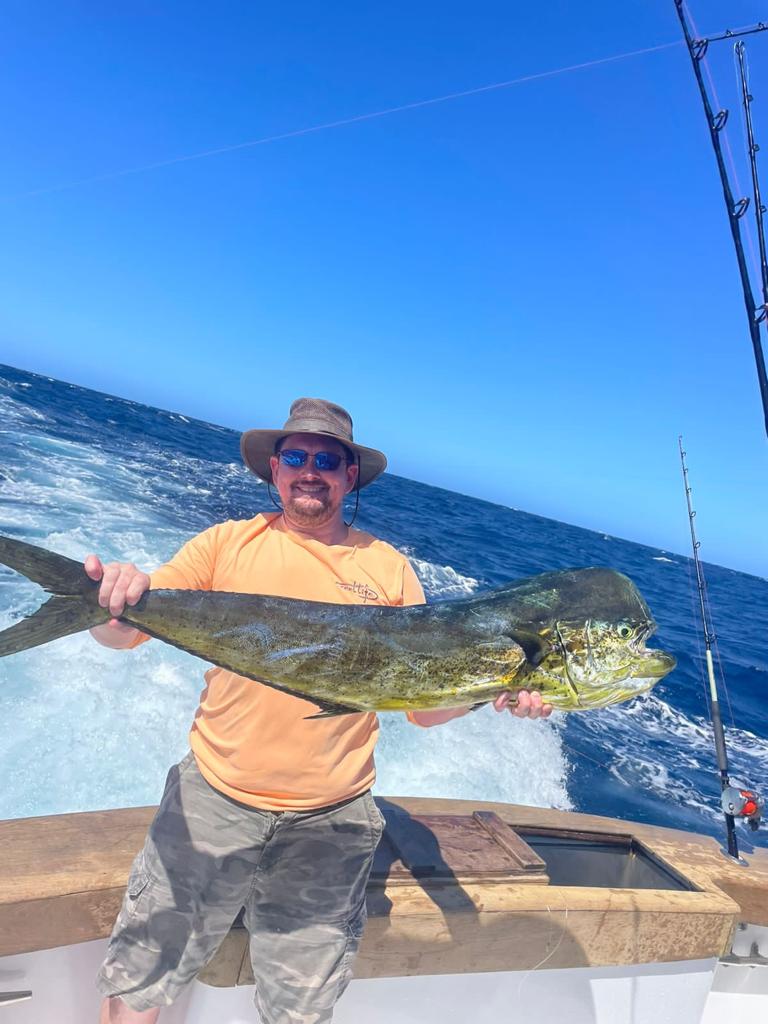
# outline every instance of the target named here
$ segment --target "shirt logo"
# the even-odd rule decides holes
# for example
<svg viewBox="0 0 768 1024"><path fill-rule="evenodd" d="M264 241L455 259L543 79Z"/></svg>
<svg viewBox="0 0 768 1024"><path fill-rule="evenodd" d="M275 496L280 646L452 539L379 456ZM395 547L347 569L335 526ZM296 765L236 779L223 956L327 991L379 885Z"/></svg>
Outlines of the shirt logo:
<svg viewBox="0 0 768 1024"><path fill-rule="evenodd" d="M370 600L379 600L379 594L373 589L366 584L361 582L345 583L338 581L335 584L340 588L346 591L354 594L361 598L363 603L367 603Z"/></svg>

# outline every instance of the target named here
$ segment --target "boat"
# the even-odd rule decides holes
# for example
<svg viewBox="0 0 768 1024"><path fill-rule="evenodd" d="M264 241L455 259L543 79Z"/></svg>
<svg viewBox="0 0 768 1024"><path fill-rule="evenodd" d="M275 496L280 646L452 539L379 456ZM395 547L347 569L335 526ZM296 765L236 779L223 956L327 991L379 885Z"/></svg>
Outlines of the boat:
<svg viewBox="0 0 768 1024"><path fill-rule="evenodd" d="M368 921L353 980L335 1011L339 1024L417 1021L421 1024L532 1019L547 1024L567 1018L571 1024L733 1024L768 1019L768 849L749 853L746 866L725 855L712 837L609 818L501 803L419 798L376 798L388 822L367 889ZM0 882L0 1024L77 1024L98 1019L99 997L94 982L134 859L156 808L145 807L28 818L0 823L4 868ZM161 1011L162 1024L241 1024L256 1021L245 931L236 921L215 957L175 1004Z"/></svg>

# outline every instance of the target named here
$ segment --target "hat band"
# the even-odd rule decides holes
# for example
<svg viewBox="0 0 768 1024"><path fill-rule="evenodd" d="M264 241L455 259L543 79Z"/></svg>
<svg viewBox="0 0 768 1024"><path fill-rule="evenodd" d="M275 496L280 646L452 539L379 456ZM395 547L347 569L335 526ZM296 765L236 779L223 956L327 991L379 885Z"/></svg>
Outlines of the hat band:
<svg viewBox="0 0 768 1024"><path fill-rule="evenodd" d="M286 434L293 433L314 433L318 432L332 435L346 440L351 442L352 438L350 433L342 428L338 425L321 419L303 419L294 421L289 420L285 425L285 430Z"/></svg>

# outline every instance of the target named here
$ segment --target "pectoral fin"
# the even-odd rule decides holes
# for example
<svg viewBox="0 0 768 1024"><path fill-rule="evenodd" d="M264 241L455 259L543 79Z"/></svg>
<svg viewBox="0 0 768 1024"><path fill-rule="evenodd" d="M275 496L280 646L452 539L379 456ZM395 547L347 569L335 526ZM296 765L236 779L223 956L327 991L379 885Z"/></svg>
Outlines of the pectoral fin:
<svg viewBox="0 0 768 1024"><path fill-rule="evenodd" d="M520 669L527 663L526 653L522 646L510 637L499 637L489 641L483 642L477 646L476 650L481 659L483 668L493 675L500 685L513 682L516 678Z"/></svg>

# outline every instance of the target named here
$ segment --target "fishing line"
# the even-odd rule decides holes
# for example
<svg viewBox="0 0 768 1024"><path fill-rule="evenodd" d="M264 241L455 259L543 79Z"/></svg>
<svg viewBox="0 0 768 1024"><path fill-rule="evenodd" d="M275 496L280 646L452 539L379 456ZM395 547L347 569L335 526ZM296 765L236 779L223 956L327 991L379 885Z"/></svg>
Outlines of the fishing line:
<svg viewBox="0 0 768 1024"><path fill-rule="evenodd" d="M701 641L699 630L696 623L696 619L694 587L690 563L688 563L689 595L691 603L692 629L696 642L700 683L704 694L706 707L710 718L712 714L708 682L704 674ZM728 711L732 727L736 729L736 724L723 665L719 650L717 635L713 634L711 640L711 648L714 652L718 667L718 682L725 694ZM709 622L713 622L707 587L704 591L704 601Z"/></svg>
<svg viewBox="0 0 768 1024"><path fill-rule="evenodd" d="M691 632L695 639L697 657L695 663L698 669L699 681L703 691L708 715L711 720L711 709L709 687L704 673L702 648L700 632L698 627L692 571L691 560L687 560L686 565L689 583L689 595L691 606Z"/></svg>
<svg viewBox="0 0 768 1024"><path fill-rule="evenodd" d="M711 646L713 648L717 662L719 671L719 683L724 690L731 720L731 724L735 728L736 725L731 705L727 682L719 650L718 638L715 632L712 637ZM708 588L705 586L704 595L704 599L710 622L714 622L711 611Z"/></svg>
<svg viewBox="0 0 768 1024"><path fill-rule="evenodd" d="M686 563L689 585L689 595L691 606L691 615L692 633L695 639L698 664L699 679L705 698L705 702L710 720L712 715L708 681L704 673L702 649L700 631L697 624L696 603L691 565L691 561L687 559ZM719 684L724 688L731 724L735 729L736 725L716 634L712 633L711 647L714 651L718 666ZM709 623L714 621L711 611L708 588L704 579L703 598Z"/></svg>
<svg viewBox="0 0 768 1024"><path fill-rule="evenodd" d="M748 150L746 120L746 114L741 104L741 110L740 121L742 132L742 138L745 150ZM733 55L734 74L736 81L737 93L740 88L739 61L735 46L734 48ZM745 52L745 78L748 85L749 79L749 64Z"/></svg>
<svg viewBox="0 0 768 1024"><path fill-rule="evenodd" d="M603 762L602 762L593 756L585 753L567 744L561 739L561 743L562 747L579 756L592 761L600 767L609 772L611 771L611 766Z"/></svg>
<svg viewBox="0 0 768 1024"><path fill-rule="evenodd" d="M696 599L694 593L694 587L690 560L687 560L687 566L689 585L689 594L691 605L692 632L695 638L696 645L699 680L704 696L708 716L711 721L712 715L711 703L708 683L704 673L701 639L696 620L697 618L695 606ZM725 691L727 705L732 727L736 727L735 720L718 647L716 634L712 639L712 644L718 664L719 682ZM712 619L707 590L705 588L704 597L708 616L711 622Z"/></svg>
<svg viewBox="0 0 768 1024"><path fill-rule="evenodd" d="M682 45L680 40L523 76L515 79L503 81L353 116L226 146L72 181L8 196L0 197L0 202L7 202L49 194L91 184L114 180L119 178L246 149L341 127L480 94L503 89L526 83L656 52Z"/></svg>
<svg viewBox="0 0 768 1024"><path fill-rule="evenodd" d="M537 964L526 972L518 984L517 995L519 998L523 985L531 974L539 969L552 958L559 948L565 936L568 917L568 908L566 903L564 910L564 918L559 939L555 945L547 955ZM549 905L546 906L551 919L554 913Z"/></svg>

